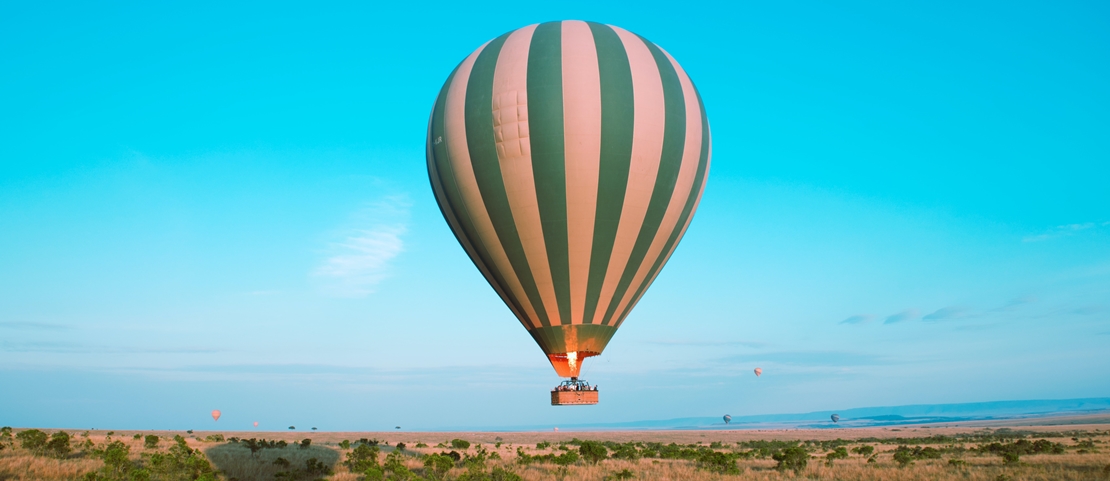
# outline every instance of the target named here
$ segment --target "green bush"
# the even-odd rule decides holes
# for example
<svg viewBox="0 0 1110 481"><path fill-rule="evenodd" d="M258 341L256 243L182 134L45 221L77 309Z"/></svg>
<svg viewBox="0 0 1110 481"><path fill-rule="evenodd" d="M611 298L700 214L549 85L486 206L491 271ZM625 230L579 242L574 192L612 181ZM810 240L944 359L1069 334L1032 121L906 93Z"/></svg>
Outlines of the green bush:
<svg viewBox="0 0 1110 481"><path fill-rule="evenodd" d="M451 447L455 449L462 449L464 450L469 448L471 444L470 442L462 439L453 439L450 443Z"/></svg>
<svg viewBox="0 0 1110 481"><path fill-rule="evenodd" d="M641 458L641 453L632 442L616 445L613 450L611 457L615 459L623 459L633 461L637 460Z"/></svg>
<svg viewBox="0 0 1110 481"><path fill-rule="evenodd" d="M911 450L905 446L899 446L895 451L893 455L894 461L898 463L901 467L905 467L914 464L914 457Z"/></svg>
<svg viewBox="0 0 1110 481"><path fill-rule="evenodd" d="M697 461L697 468L721 474L740 474L740 470L737 466L736 462L739 455L734 453L727 453L709 450L703 452Z"/></svg>
<svg viewBox="0 0 1110 481"><path fill-rule="evenodd" d="M779 452L772 455L772 459L778 462L776 469L783 471L788 469L792 470L797 474L804 470L808 462L808 454L806 450L799 446L794 446L783 449Z"/></svg>
<svg viewBox="0 0 1110 481"><path fill-rule="evenodd" d="M51 455L60 458L64 458L71 452L70 440L70 436L66 433L62 431L58 431L52 435L50 439L46 444L45 449Z"/></svg>
<svg viewBox="0 0 1110 481"><path fill-rule="evenodd" d="M391 479L410 479L413 475L404 463L404 456L398 451L392 451L386 458L383 467L385 471L391 473Z"/></svg>
<svg viewBox="0 0 1110 481"><path fill-rule="evenodd" d="M853 448L852 448L851 452L859 455L863 457L869 457L874 451L874 447L869 445L863 445Z"/></svg>
<svg viewBox="0 0 1110 481"><path fill-rule="evenodd" d="M351 472L363 472L369 469L378 467L378 457L380 450L379 446L359 443L351 452L347 453L345 463Z"/></svg>
<svg viewBox="0 0 1110 481"><path fill-rule="evenodd" d="M157 448L160 441L159 437L155 435L147 435L144 439L144 447L147 449L153 449Z"/></svg>
<svg viewBox="0 0 1110 481"><path fill-rule="evenodd" d="M30 429L28 430L22 431L15 435L15 438L19 441L22 448L28 450L37 452L44 448L48 440L48 437L46 433L36 429Z"/></svg>
<svg viewBox="0 0 1110 481"><path fill-rule="evenodd" d="M302 449L307 449L311 444L311 439L305 438L300 442L299 447Z"/></svg>
<svg viewBox="0 0 1110 481"><path fill-rule="evenodd" d="M585 461L591 464L595 464L608 457L608 451L604 445L595 441L582 441L579 446L579 452Z"/></svg>
<svg viewBox="0 0 1110 481"><path fill-rule="evenodd" d="M443 476L454 466L455 460L450 456L439 454L431 454L424 457L423 462L426 472L432 474L437 479L443 479Z"/></svg>
<svg viewBox="0 0 1110 481"><path fill-rule="evenodd" d="M339 443L339 447L343 449L349 449L351 444L349 440L344 440Z"/></svg>
<svg viewBox="0 0 1110 481"><path fill-rule="evenodd" d="M546 441L542 441L542 442L536 444L536 449L540 449L540 450L549 448L551 445L551 443Z"/></svg>

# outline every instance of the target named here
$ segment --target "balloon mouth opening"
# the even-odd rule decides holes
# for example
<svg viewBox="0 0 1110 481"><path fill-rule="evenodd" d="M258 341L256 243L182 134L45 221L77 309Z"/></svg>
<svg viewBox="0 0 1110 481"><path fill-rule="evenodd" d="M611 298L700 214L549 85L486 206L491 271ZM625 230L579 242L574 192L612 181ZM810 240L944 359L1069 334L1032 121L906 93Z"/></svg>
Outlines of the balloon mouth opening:
<svg viewBox="0 0 1110 481"><path fill-rule="evenodd" d="M582 362L585 358L599 355L599 352L589 351L571 351L573 352L548 354L549 360L559 377L578 377L581 369Z"/></svg>

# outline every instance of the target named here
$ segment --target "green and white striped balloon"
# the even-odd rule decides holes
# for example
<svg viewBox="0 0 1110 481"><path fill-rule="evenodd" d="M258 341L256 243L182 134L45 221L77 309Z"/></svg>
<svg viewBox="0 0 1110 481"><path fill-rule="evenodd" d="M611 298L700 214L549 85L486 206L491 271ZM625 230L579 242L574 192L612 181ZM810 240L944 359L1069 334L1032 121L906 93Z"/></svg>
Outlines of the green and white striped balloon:
<svg viewBox="0 0 1110 481"><path fill-rule="evenodd" d="M532 25L509 32L481 46L456 67L440 91L431 116L427 142L428 174L441 211L470 258L545 352L560 376L577 376L583 357L599 354L660 271L688 227L702 193L710 164L710 134L704 108L692 81L670 55L646 39L617 27L584 21L564 21Z"/></svg>

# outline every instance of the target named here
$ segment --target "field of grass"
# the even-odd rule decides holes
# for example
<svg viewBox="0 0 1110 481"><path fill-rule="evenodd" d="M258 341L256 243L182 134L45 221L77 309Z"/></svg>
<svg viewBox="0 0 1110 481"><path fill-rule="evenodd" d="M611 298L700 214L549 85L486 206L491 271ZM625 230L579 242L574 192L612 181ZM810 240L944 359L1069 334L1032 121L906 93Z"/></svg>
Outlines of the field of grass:
<svg viewBox="0 0 1110 481"><path fill-rule="evenodd" d="M12 429L0 434L0 481L31 480L139 481L182 480L370 481L385 480L529 481L598 480L807 480L816 479L909 481L920 480L1014 481L1021 480L1110 480L1110 431L1103 425L1005 427L1001 428L885 428L828 430L596 432L566 433L277 433L96 432Z"/></svg>

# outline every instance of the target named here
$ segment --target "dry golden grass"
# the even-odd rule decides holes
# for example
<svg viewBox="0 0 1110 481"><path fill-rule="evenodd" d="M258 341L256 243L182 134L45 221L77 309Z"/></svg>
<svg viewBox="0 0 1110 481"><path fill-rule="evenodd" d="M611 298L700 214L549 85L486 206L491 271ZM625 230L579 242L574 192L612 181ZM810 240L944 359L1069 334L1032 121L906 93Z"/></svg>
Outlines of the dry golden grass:
<svg viewBox="0 0 1110 481"><path fill-rule="evenodd" d="M335 474L327 478L336 481L361 481L362 473L350 473L341 462L348 451L338 448L339 441L374 438L390 443L405 442L413 456L405 464L417 474L423 473L422 462L415 455L452 450L433 446L457 437L475 443L467 452L474 454L480 442L483 448L496 453L503 459L489 461L489 467L500 466L519 474L525 481L603 480L625 469L635 474L634 480L738 480L783 481L825 479L847 480L922 481L928 480L995 481L1003 479L1029 481L1110 480L1110 432L1105 425L1071 425L1059 426L1008 426L1012 429L1037 432L1053 441L1071 446L1066 454L1024 455L1018 465L1004 465L999 456L963 453L964 466L949 466L948 459L918 460L909 467L899 467L891 457L896 444L866 443L875 447L878 462L870 464L856 454L827 466L822 452L812 452L807 468L799 474L776 471L773 459L748 459L739 461L740 475L723 475L699 470L694 462L682 460L644 459L633 461L608 459L595 466L580 463L564 469L548 464L517 465L516 452L518 447L530 454L559 453L552 448L536 449L536 442L549 441L555 444L575 438L624 442L633 441L708 445L712 441L724 442L724 450L734 449L737 441L764 440L817 440L875 438L924 438L929 436L981 432L982 426L804 430L752 431L666 431L486 433L220 433L226 436L251 437L284 440L291 445L283 449L264 449L254 458L243 444L212 443L200 440L211 433L153 432L162 438L158 451L168 449L175 434L186 436L189 446L202 449L225 480L234 477L242 481L269 481L281 468L271 463L281 455L296 468L303 468L306 459L313 458L333 466ZM34 456L20 448L0 450L0 481L32 481L76 480L102 466L102 461L85 457L77 446L86 439L79 434L73 440L76 453L63 460ZM129 431L117 433L110 438L129 444L133 460L148 451ZM1087 431L1080 439L1094 438L1098 452L1076 453L1070 431ZM104 432L93 432L87 437L100 446L108 441ZM313 445L305 450L293 444L305 438L313 439ZM453 480L466 471L456 467L447 474ZM419 441L430 445L426 448L414 448ZM392 448L383 445L382 459Z"/></svg>

